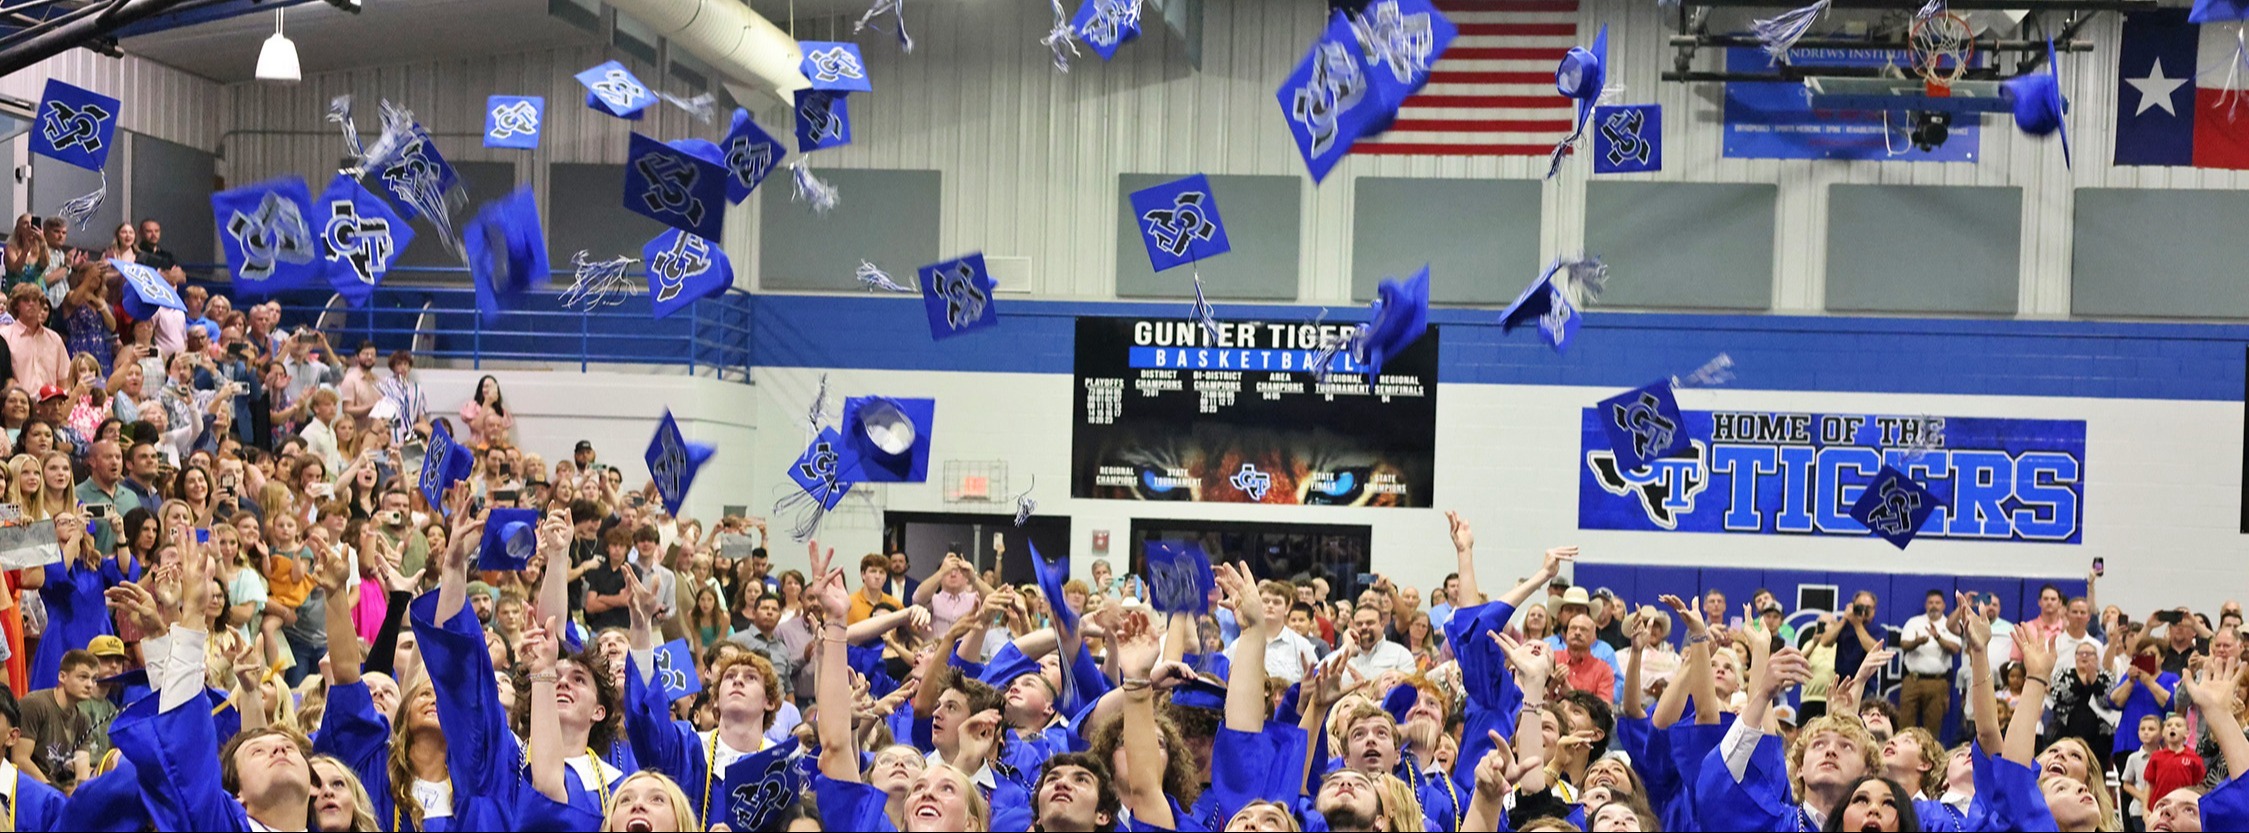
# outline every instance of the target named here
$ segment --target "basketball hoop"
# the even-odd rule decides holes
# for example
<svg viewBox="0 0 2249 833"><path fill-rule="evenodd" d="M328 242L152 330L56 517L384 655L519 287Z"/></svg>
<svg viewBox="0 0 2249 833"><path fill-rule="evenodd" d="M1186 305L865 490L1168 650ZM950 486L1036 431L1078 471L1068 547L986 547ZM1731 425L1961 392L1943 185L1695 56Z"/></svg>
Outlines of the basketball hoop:
<svg viewBox="0 0 2249 833"><path fill-rule="evenodd" d="M1944 11L1915 20L1910 31L1909 41L1915 72L1925 80L1929 96L1949 96L1951 86L1964 76L1972 55L1973 29L1964 17Z"/></svg>

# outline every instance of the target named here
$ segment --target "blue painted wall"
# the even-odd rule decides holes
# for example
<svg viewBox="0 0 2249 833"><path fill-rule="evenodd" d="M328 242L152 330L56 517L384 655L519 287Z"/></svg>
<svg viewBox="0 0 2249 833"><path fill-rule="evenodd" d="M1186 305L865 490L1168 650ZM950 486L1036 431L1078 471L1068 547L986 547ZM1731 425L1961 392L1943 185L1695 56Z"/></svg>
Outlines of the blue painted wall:
<svg viewBox="0 0 2249 833"><path fill-rule="evenodd" d="M1435 309L1430 320L1445 329L1439 376L1444 383L1629 386L1692 370L1722 352L1736 361L1736 387L1755 389L2241 401L2249 325L2013 321L1859 317L1621 313L1593 311L1569 353L1557 356L1528 329L1502 334L1494 310ZM1188 317L1185 304L1054 302L999 299L1002 327L932 343L920 298L908 296L759 295L753 305L752 362L761 366L1068 374L1072 367L1075 316ZM1320 307L1219 304L1221 318L1313 321ZM1330 309L1329 321L1364 320L1365 309Z"/></svg>

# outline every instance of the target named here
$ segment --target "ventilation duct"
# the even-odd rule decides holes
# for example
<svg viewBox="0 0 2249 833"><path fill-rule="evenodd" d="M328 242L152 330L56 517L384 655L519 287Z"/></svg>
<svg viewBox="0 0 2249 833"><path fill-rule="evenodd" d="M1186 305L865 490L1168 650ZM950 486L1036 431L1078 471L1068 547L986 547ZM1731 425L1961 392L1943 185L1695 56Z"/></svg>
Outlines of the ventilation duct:
<svg viewBox="0 0 2249 833"><path fill-rule="evenodd" d="M802 54L796 41L741 0L608 0L611 6L652 28L676 47L682 47L726 78L734 89L749 87L788 102L793 91L811 86L799 68Z"/></svg>

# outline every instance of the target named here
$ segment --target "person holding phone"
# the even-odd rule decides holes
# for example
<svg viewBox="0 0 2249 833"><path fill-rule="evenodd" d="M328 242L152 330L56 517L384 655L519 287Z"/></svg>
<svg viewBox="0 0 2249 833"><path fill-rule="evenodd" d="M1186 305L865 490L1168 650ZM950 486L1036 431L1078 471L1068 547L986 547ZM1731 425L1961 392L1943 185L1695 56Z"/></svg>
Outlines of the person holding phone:
<svg viewBox="0 0 2249 833"><path fill-rule="evenodd" d="M1855 593L1836 625L1825 629L1820 635L1819 643L1824 646L1831 645L1835 647L1834 668L1840 670L1858 668L1868 653L1876 649L1882 640L1875 634L1881 627L1874 623L1877 600L1873 591L1861 590Z"/></svg>

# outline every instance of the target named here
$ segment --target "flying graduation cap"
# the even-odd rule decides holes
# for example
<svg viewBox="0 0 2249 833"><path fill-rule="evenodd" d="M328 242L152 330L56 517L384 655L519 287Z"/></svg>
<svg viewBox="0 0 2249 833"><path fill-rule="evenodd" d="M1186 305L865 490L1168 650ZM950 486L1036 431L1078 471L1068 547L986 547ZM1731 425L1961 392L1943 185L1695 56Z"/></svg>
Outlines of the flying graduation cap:
<svg viewBox="0 0 2249 833"><path fill-rule="evenodd" d="M1688 447L1689 439L1670 379L1664 379L1601 401L1594 410L1608 439L1619 471L1636 471L1652 462Z"/></svg>
<svg viewBox="0 0 2249 833"><path fill-rule="evenodd" d="M1850 507L1849 516L1867 527L1873 534L1886 540L1902 550L1914 539L1936 507L1943 503L1934 493L1897 469L1886 465Z"/></svg>
<svg viewBox="0 0 2249 833"><path fill-rule="evenodd" d="M1202 173L1132 192L1129 200L1154 271L1160 272L1230 251L1230 245L1209 178Z"/></svg>
<svg viewBox="0 0 2249 833"><path fill-rule="evenodd" d="M590 109L628 120L639 120L644 110L658 102L658 97L619 61L612 60L579 73L574 78L587 89L586 105Z"/></svg>
<svg viewBox="0 0 2249 833"><path fill-rule="evenodd" d="M265 295L301 287L322 276L324 268L314 223L319 222L324 230L326 212L315 207L307 185L301 177L293 175L211 194L210 200L215 225L236 286L250 293Z"/></svg>
<svg viewBox="0 0 2249 833"><path fill-rule="evenodd" d="M1502 332L1509 332L1526 321L1537 320L1541 336L1556 352L1564 352L1580 324L1582 314L1573 298L1582 296L1589 300L1598 294L1606 279L1606 267L1596 258L1558 258L1501 314Z"/></svg>
<svg viewBox="0 0 2249 833"><path fill-rule="evenodd" d="M718 160L723 158L717 146L705 140L685 140L668 145L635 132L631 138L624 178L623 204L626 209L711 241L722 238L728 176Z"/></svg>
<svg viewBox="0 0 2249 833"><path fill-rule="evenodd" d="M676 517L699 470L715 452L715 447L708 444L685 441L671 412L667 408L645 453L646 462L666 512Z"/></svg>
<svg viewBox="0 0 2249 833"><path fill-rule="evenodd" d="M646 266L648 289L654 317L660 320L692 305L695 301L723 294L732 284L731 260L715 242L675 228L667 230L644 245L642 261Z"/></svg>
<svg viewBox="0 0 2249 833"><path fill-rule="evenodd" d="M483 142L486 148L535 149L539 146L543 124L544 98L539 96L493 95L488 97Z"/></svg>
<svg viewBox="0 0 2249 833"><path fill-rule="evenodd" d="M509 572L526 570L537 548L537 527L540 520L540 513L534 509L496 507L490 510L479 545L477 570Z"/></svg>
<svg viewBox="0 0 2249 833"><path fill-rule="evenodd" d="M837 93L872 92L871 82L857 44L848 42L802 41L800 45L803 54L799 69L811 83L811 89Z"/></svg>
<svg viewBox="0 0 2249 833"><path fill-rule="evenodd" d="M338 174L316 200L319 247L329 285L354 308L363 306L416 235L411 226L392 209L388 203L348 174Z"/></svg>
<svg viewBox="0 0 2249 833"><path fill-rule="evenodd" d="M747 110L736 108L728 134L721 144L722 164L727 174L727 198L730 203L740 204L776 167L787 152L774 137L757 125Z"/></svg>
<svg viewBox="0 0 2249 833"><path fill-rule="evenodd" d="M469 223L464 236L465 251L476 288L476 303L483 321L492 321L532 284L547 279L550 268L535 199L527 187L485 205Z"/></svg>
<svg viewBox="0 0 2249 833"><path fill-rule="evenodd" d="M438 508L441 513L450 512L444 497L446 490L469 475L474 465L474 453L454 441L444 420L433 421L431 436L426 448L419 475L419 489L429 505Z"/></svg>
<svg viewBox="0 0 2249 833"><path fill-rule="evenodd" d="M1556 88L1559 93L1575 102L1576 116L1572 133L1555 145L1550 158L1549 179L1557 173L1570 148L1582 138L1588 121L1605 85L1605 66L1608 29L1605 23L1597 34L1591 48L1573 47L1565 54L1556 71Z"/></svg>
<svg viewBox="0 0 2249 833"><path fill-rule="evenodd" d="M803 153L850 144L853 139L846 94L815 89L800 89L794 93L795 130L799 151Z"/></svg>
<svg viewBox="0 0 2249 833"><path fill-rule="evenodd" d="M92 171L102 172L112 149L121 111L121 102L117 99L75 86L56 78L48 78L37 113L37 127L31 131L31 152Z"/></svg>
<svg viewBox="0 0 2249 833"><path fill-rule="evenodd" d="M775 829L786 812L799 801L815 765L815 757L802 751L796 738L792 736L779 743L767 745L765 749L737 759L716 776L721 778L721 794L708 797L715 818L703 820L708 824L724 823L734 830L749 831Z"/></svg>
<svg viewBox="0 0 2249 833"><path fill-rule="evenodd" d="M1141 34L1141 0L1085 0L1071 22L1071 27L1105 62L1111 60L1122 45L1135 39Z"/></svg>
<svg viewBox="0 0 2249 833"><path fill-rule="evenodd" d="M2059 133L2065 158L2065 167L2071 165L2066 119L2067 102L2060 92L2055 47L2049 38L2045 71L2008 80L2002 84L2002 92L2010 101L2018 128L2025 134L2037 136Z"/></svg>
<svg viewBox="0 0 2249 833"><path fill-rule="evenodd" d="M871 396L848 398L842 414L843 448L837 467L836 480L848 483L879 482L923 482L927 480L928 463L933 436L935 400Z"/></svg>
<svg viewBox="0 0 2249 833"><path fill-rule="evenodd" d="M1364 366L1369 375L1378 375L1386 362L1406 350L1426 332L1428 326L1429 268L1426 264L1405 282L1386 277L1378 287L1377 296L1372 303L1372 318L1355 344L1354 362Z"/></svg>
<svg viewBox="0 0 2249 833"><path fill-rule="evenodd" d="M185 311L184 303L169 282L153 268L137 263L113 258L106 261L122 275L126 289L123 300L127 314L137 320L147 320L153 317L157 309L164 308Z"/></svg>
<svg viewBox="0 0 2249 833"><path fill-rule="evenodd" d="M960 258L920 267L917 271L933 340L941 340L970 332L997 326L999 322L994 294L997 282L989 275L982 253L976 252Z"/></svg>
<svg viewBox="0 0 2249 833"><path fill-rule="evenodd" d="M1320 181L1340 162L1355 142L1389 120L1381 111L1379 99L1369 97L1369 81L1356 33L1345 13L1334 13L1325 29L1295 70L1276 91L1277 100L1295 142L1315 182Z"/></svg>
<svg viewBox="0 0 2249 833"><path fill-rule="evenodd" d="M1215 578L1209 557L1201 547L1194 542L1151 540L1146 542L1144 549L1148 578L1149 600L1153 609L1163 613L1185 613L1198 616L1208 611L1210 594L1215 587Z"/></svg>

